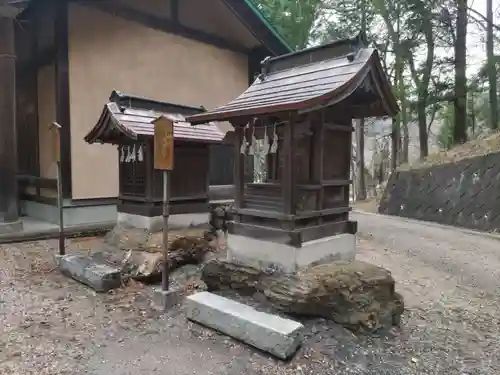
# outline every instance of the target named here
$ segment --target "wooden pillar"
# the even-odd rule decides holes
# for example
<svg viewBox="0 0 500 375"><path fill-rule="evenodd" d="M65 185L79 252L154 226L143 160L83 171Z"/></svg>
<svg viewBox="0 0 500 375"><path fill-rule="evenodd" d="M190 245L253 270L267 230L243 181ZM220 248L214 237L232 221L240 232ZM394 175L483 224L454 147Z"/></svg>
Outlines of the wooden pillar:
<svg viewBox="0 0 500 375"><path fill-rule="evenodd" d="M16 125L16 105L15 98L16 94L15 75L15 55L14 32L14 21L13 19L0 16L0 221L9 222L14 222L19 219L18 204L17 169Z"/></svg>
<svg viewBox="0 0 500 375"><path fill-rule="evenodd" d="M244 127L237 124L233 123L235 129L234 152L234 177L235 199L235 208L240 209L243 205L244 183L244 156L240 154L240 149L243 141Z"/></svg>
<svg viewBox="0 0 500 375"><path fill-rule="evenodd" d="M288 122L284 126L284 155L285 161L283 171L283 179L281 185L282 185L284 204L284 214L295 214L295 200L294 193L295 189L294 166L295 145L294 138L294 121L291 117Z"/></svg>
<svg viewBox="0 0 500 375"><path fill-rule="evenodd" d="M62 177L62 188L64 198L72 198L71 145L70 103L69 94L69 43L68 38L69 34L68 29L68 0L60 0L55 2L50 6L55 6L55 17L54 24L56 51L56 80L55 84L56 96L56 121L61 125L60 136L60 148Z"/></svg>
<svg viewBox="0 0 500 375"><path fill-rule="evenodd" d="M312 166L314 182L320 184L321 186L317 194L316 210L321 211L323 208L324 192L323 179L324 147L324 110L322 110L320 115L315 115L311 120L313 123L312 156ZM322 224L323 220L320 216L318 219L318 224Z"/></svg>

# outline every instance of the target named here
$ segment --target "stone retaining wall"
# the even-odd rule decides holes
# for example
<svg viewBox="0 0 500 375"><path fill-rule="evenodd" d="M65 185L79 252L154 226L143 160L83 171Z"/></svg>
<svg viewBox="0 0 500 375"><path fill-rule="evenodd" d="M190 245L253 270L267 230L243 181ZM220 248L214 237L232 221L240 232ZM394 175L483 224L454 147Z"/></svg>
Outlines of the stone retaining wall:
<svg viewBox="0 0 500 375"><path fill-rule="evenodd" d="M389 180L379 207L379 213L393 215L486 231L500 230L500 153L494 153L447 164L437 165L420 169L394 172Z"/></svg>

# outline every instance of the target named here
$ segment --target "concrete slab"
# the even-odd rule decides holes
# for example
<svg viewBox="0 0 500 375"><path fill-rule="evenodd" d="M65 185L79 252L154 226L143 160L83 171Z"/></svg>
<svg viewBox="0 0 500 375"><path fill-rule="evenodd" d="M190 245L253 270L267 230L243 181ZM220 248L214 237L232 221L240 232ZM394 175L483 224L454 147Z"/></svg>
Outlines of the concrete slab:
<svg viewBox="0 0 500 375"><path fill-rule="evenodd" d="M29 217L22 217L22 229L18 231L6 233L0 233L0 244L9 243L44 240L47 239L58 238L59 234L58 225L52 224L48 222ZM65 226L65 233L66 237L75 237L87 235L97 235L108 231L115 226L115 222L111 222L105 224L101 223L78 226Z"/></svg>
<svg viewBox="0 0 500 375"><path fill-rule="evenodd" d="M59 268L62 273L92 288L97 292L106 292L121 286L121 274L119 269L110 266L97 260L87 256L75 255L68 254L59 258Z"/></svg>
<svg viewBox="0 0 500 375"><path fill-rule="evenodd" d="M23 223L20 219L14 222L5 222L0 219L0 234L6 234L21 231L23 230Z"/></svg>
<svg viewBox="0 0 500 375"><path fill-rule="evenodd" d="M153 306L158 309L164 311L168 310L182 302L182 298L183 292L182 290L173 289L165 291L160 288L153 288Z"/></svg>
<svg viewBox="0 0 500 375"><path fill-rule="evenodd" d="M270 314L258 311L251 307L243 304L208 292L200 292L186 298L187 318L193 321L214 329L218 331L269 353L283 360L287 359L295 353L303 341L303 325L297 322Z"/></svg>

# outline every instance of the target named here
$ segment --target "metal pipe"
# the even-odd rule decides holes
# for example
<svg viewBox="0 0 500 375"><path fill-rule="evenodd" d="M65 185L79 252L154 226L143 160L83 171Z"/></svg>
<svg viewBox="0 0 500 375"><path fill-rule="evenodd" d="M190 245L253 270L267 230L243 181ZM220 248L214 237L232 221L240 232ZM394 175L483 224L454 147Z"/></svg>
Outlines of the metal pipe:
<svg viewBox="0 0 500 375"><path fill-rule="evenodd" d="M169 180L168 182L169 173L166 169L163 172L163 237L164 257L162 277L162 290L167 291L169 288L169 277L168 246L168 230L169 208Z"/></svg>

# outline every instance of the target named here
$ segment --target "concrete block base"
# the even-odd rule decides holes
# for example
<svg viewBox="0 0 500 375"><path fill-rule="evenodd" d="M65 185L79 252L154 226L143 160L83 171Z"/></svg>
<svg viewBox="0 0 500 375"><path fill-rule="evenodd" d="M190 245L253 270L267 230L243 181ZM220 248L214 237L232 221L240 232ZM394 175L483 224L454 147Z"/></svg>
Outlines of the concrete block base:
<svg viewBox="0 0 500 375"><path fill-rule="evenodd" d="M117 209L115 204L95 204L97 205L64 207L63 212L65 226L78 226L92 224L108 224L111 222L116 222ZM59 224L59 212L57 206L48 204L31 201L21 201L21 205L22 211L26 216L54 224Z"/></svg>
<svg viewBox="0 0 500 375"><path fill-rule="evenodd" d="M297 322L270 314L258 311L251 307L235 301L207 292L200 292L186 298L187 310L187 318L201 324L218 331L273 355L284 360L292 356L301 344L303 340L303 325Z"/></svg>
<svg viewBox="0 0 500 375"><path fill-rule="evenodd" d="M356 251L356 237L352 234L342 234L303 243L301 248L291 246L244 236L230 234L228 238L228 251L227 260L231 262L237 263L261 269L271 269L289 273L295 272L299 269L327 262L336 261L350 261L354 260Z"/></svg>
<svg viewBox="0 0 500 375"><path fill-rule="evenodd" d="M117 221L119 225L146 230L151 233L161 232L163 228L163 217L161 216L150 217L126 213L118 212L117 217ZM202 214L180 214L170 215L169 220L169 229L184 229L190 227L208 226L209 218L207 212Z"/></svg>
<svg viewBox="0 0 500 375"><path fill-rule="evenodd" d="M4 222L0 220L0 234L19 232L23 230L23 221L19 220L12 222Z"/></svg>
<svg viewBox="0 0 500 375"><path fill-rule="evenodd" d="M183 290L169 290L165 291L160 288L154 288L153 291L153 306L158 309L164 311L168 310L181 303L183 295L182 294Z"/></svg>
<svg viewBox="0 0 500 375"><path fill-rule="evenodd" d="M72 278L92 288L97 292L106 292L121 286L121 274L119 270L108 265L100 262L88 256L74 255L69 254L61 257L56 257L56 262L58 258L58 263L60 271L67 276Z"/></svg>

